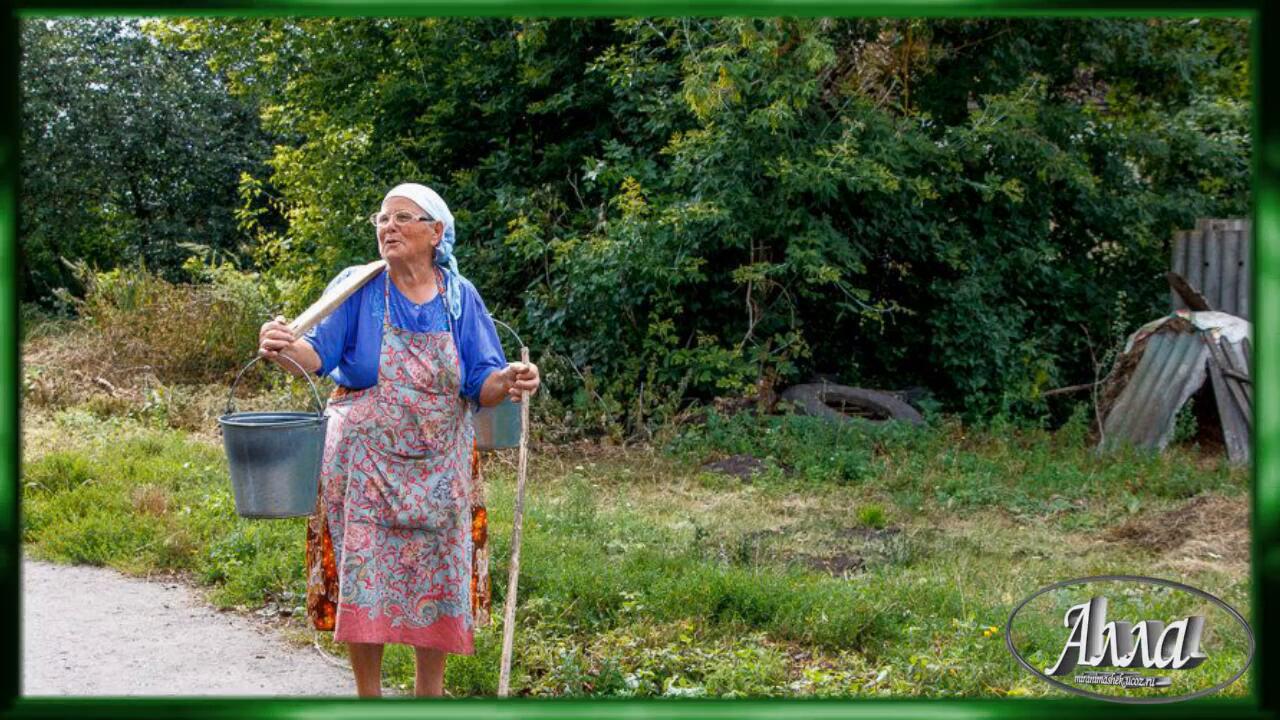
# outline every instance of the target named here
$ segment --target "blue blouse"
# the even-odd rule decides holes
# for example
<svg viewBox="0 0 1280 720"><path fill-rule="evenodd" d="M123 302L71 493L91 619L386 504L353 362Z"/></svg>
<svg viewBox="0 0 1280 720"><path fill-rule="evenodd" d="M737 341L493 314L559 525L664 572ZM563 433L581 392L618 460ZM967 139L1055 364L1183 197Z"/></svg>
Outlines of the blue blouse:
<svg viewBox="0 0 1280 720"><path fill-rule="evenodd" d="M388 282L392 325L413 332L444 332L450 330L443 290L433 299L423 304L414 303L402 294L384 271L347 298L337 309L303 336L312 346L322 361L316 375L331 377L337 384L356 390L374 386L377 381L382 338L384 303L384 282ZM462 384L461 395L478 403L480 391L489 374L506 366L507 362L493 322L478 292L470 282L461 278L461 316L453 322L452 334L459 356ZM326 291L356 270L355 265L340 273L329 285Z"/></svg>

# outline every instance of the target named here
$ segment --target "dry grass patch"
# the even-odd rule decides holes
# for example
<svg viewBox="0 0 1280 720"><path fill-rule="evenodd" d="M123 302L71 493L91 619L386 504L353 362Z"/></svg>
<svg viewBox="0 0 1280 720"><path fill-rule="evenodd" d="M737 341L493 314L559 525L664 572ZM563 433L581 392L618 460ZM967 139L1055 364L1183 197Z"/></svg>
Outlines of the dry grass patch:
<svg viewBox="0 0 1280 720"><path fill-rule="evenodd" d="M1199 495L1172 509L1156 513L1148 513L1131 519L1107 532L1107 538L1133 545L1160 556L1160 566L1184 573L1221 572L1237 581L1248 576L1250 552L1250 504L1247 496Z"/></svg>
<svg viewBox="0 0 1280 720"><path fill-rule="evenodd" d="M133 488L131 492L131 498L133 509L140 514L161 517L168 513L171 501L170 493L165 489L152 484L143 484Z"/></svg>

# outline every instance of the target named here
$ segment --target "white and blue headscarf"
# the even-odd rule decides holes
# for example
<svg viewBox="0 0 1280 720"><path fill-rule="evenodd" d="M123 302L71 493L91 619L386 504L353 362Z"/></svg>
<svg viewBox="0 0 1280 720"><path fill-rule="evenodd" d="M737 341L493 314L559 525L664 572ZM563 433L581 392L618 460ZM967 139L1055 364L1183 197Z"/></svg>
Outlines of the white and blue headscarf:
<svg viewBox="0 0 1280 720"><path fill-rule="evenodd" d="M435 262L446 276L445 299L452 318L459 319L461 312L461 293L460 282L463 278L459 272L453 250L455 239L454 219L446 203L435 191L423 185L414 183L405 183L396 186L389 191L384 199L392 197L403 197L412 201L433 218L444 223L443 235L435 251Z"/></svg>

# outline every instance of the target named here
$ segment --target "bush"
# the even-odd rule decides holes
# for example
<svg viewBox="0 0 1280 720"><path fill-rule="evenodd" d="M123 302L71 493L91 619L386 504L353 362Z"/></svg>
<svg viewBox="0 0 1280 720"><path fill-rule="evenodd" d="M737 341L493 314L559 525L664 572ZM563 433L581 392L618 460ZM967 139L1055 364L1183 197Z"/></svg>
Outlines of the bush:
<svg viewBox="0 0 1280 720"><path fill-rule="evenodd" d="M618 421L640 436L672 406L832 372L844 383L882 387L927 385L945 408L983 415L1044 416L1043 391L1093 376L1087 337L1102 337L1117 318L1130 328L1167 309L1166 269L1170 234L1204 216L1239 216L1249 208L1248 22L1237 19L913 19L831 18L362 20L309 18L270 21L198 20L169 22L168 39L210 52L222 67L235 68L233 86L260 101L269 130L297 140L277 144L270 176L241 182L247 197L269 196L288 211L289 228L254 228L257 262L309 289L320 289L340 267L370 258L372 236L362 222L392 178L420 175L440 189L458 217L458 260L496 315L516 324L531 348L553 350L570 371L547 386L591 430L614 436ZM388 63L373 47L414 48L415 63ZM399 96L422 75L435 78L430 99ZM460 123L456 109L476 105L484 123Z"/></svg>
<svg viewBox="0 0 1280 720"><path fill-rule="evenodd" d="M275 293L256 273L241 272L229 264L206 265L193 260L186 265L196 282L184 284L169 283L142 265L94 273L82 265L78 269L86 288L84 299L75 301L82 319L88 324L89 334L80 338L85 364L103 378L121 378L143 371L162 383L194 384L226 381L256 352L258 327L270 317Z"/></svg>

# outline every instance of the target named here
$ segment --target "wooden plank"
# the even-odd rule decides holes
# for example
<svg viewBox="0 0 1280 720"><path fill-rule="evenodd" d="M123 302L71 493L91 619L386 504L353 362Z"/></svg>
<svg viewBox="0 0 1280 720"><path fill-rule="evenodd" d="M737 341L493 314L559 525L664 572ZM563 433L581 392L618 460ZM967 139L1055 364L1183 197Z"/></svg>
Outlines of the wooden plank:
<svg viewBox="0 0 1280 720"><path fill-rule="evenodd" d="M1243 370L1252 379L1252 352L1250 338L1243 338L1236 348L1239 353L1238 357L1243 363L1237 369L1243 368ZM1247 414L1248 423L1252 428L1253 418L1253 390L1251 382L1247 389L1246 395L1250 403L1249 407L1244 409Z"/></svg>
<svg viewBox="0 0 1280 720"><path fill-rule="evenodd" d="M1235 404L1236 414L1231 421L1237 424L1244 450L1238 453L1236 458L1230 458L1234 463L1248 463L1251 455L1253 423L1253 388L1251 382L1239 380L1229 377L1224 377L1229 387L1233 384L1239 387L1246 401L1243 405ZM1232 344L1224 338L1221 342L1221 347L1236 372L1250 377L1249 363L1244 351L1243 342Z"/></svg>
<svg viewBox="0 0 1280 720"><path fill-rule="evenodd" d="M1221 347L1232 366L1232 372L1226 374L1228 381L1236 384L1241 390L1247 404L1244 408L1245 413L1250 419L1252 425L1253 385L1249 371L1249 366L1242 347L1242 343L1230 343L1224 337L1221 342Z"/></svg>
<svg viewBox="0 0 1280 720"><path fill-rule="evenodd" d="M1219 373L1223 378L1223 388L1228 396L1241 410L1240 415L1244 416L1244 409L1251 408L1251 404L1244 394L1238 381L1232 380ZM1221 369L1235 369L1220 345L1207 337L1205 338L1214 362ZM1249 424L1245 427L1251 426L1252 418L1251 413L1246 417L1241 418ZM1222 415L1225 429L1226 415Z"/></svg>
<svg viewBox="0 0 1280 720"><path fill-rule="evenodd" d="M1246 387L1252 385L1252 379L1247 375L1234 370L1227 370L1223 370L1225 376L1237 379L1244 383ZM1049 393L1043 393L1046 395Z"/></svg>
<svg viewBox="0 0 1280 720"><path fill-rule="evenodd" d="M1229 461L1233 463L1248 463L1249 451L1248 431L1238 407L1231 399L1221 370L1217 363L1210 361L1208 365L1208 371L1226 447Z"/></svg>
<svg viewBox="0 0 1280 720"><path fill-rule="evenodd" d="M1175 305L1175 310L1184 308L1196 311L1205 311L1214 309L1204 296L1198 292L1188 284L1184 277L1174 272L1167 272L1166 278L1178 301Z"/></svg>
<svg viewBox="0 0 1280 720"><path fill-rule="evenodd" d="M326 293L298 316L289 326L295 337L299 337L317 324L334 311L349 297L361 287L382 271L386 264L384 260L378 260L360 267L330 291Z"/></svg>

